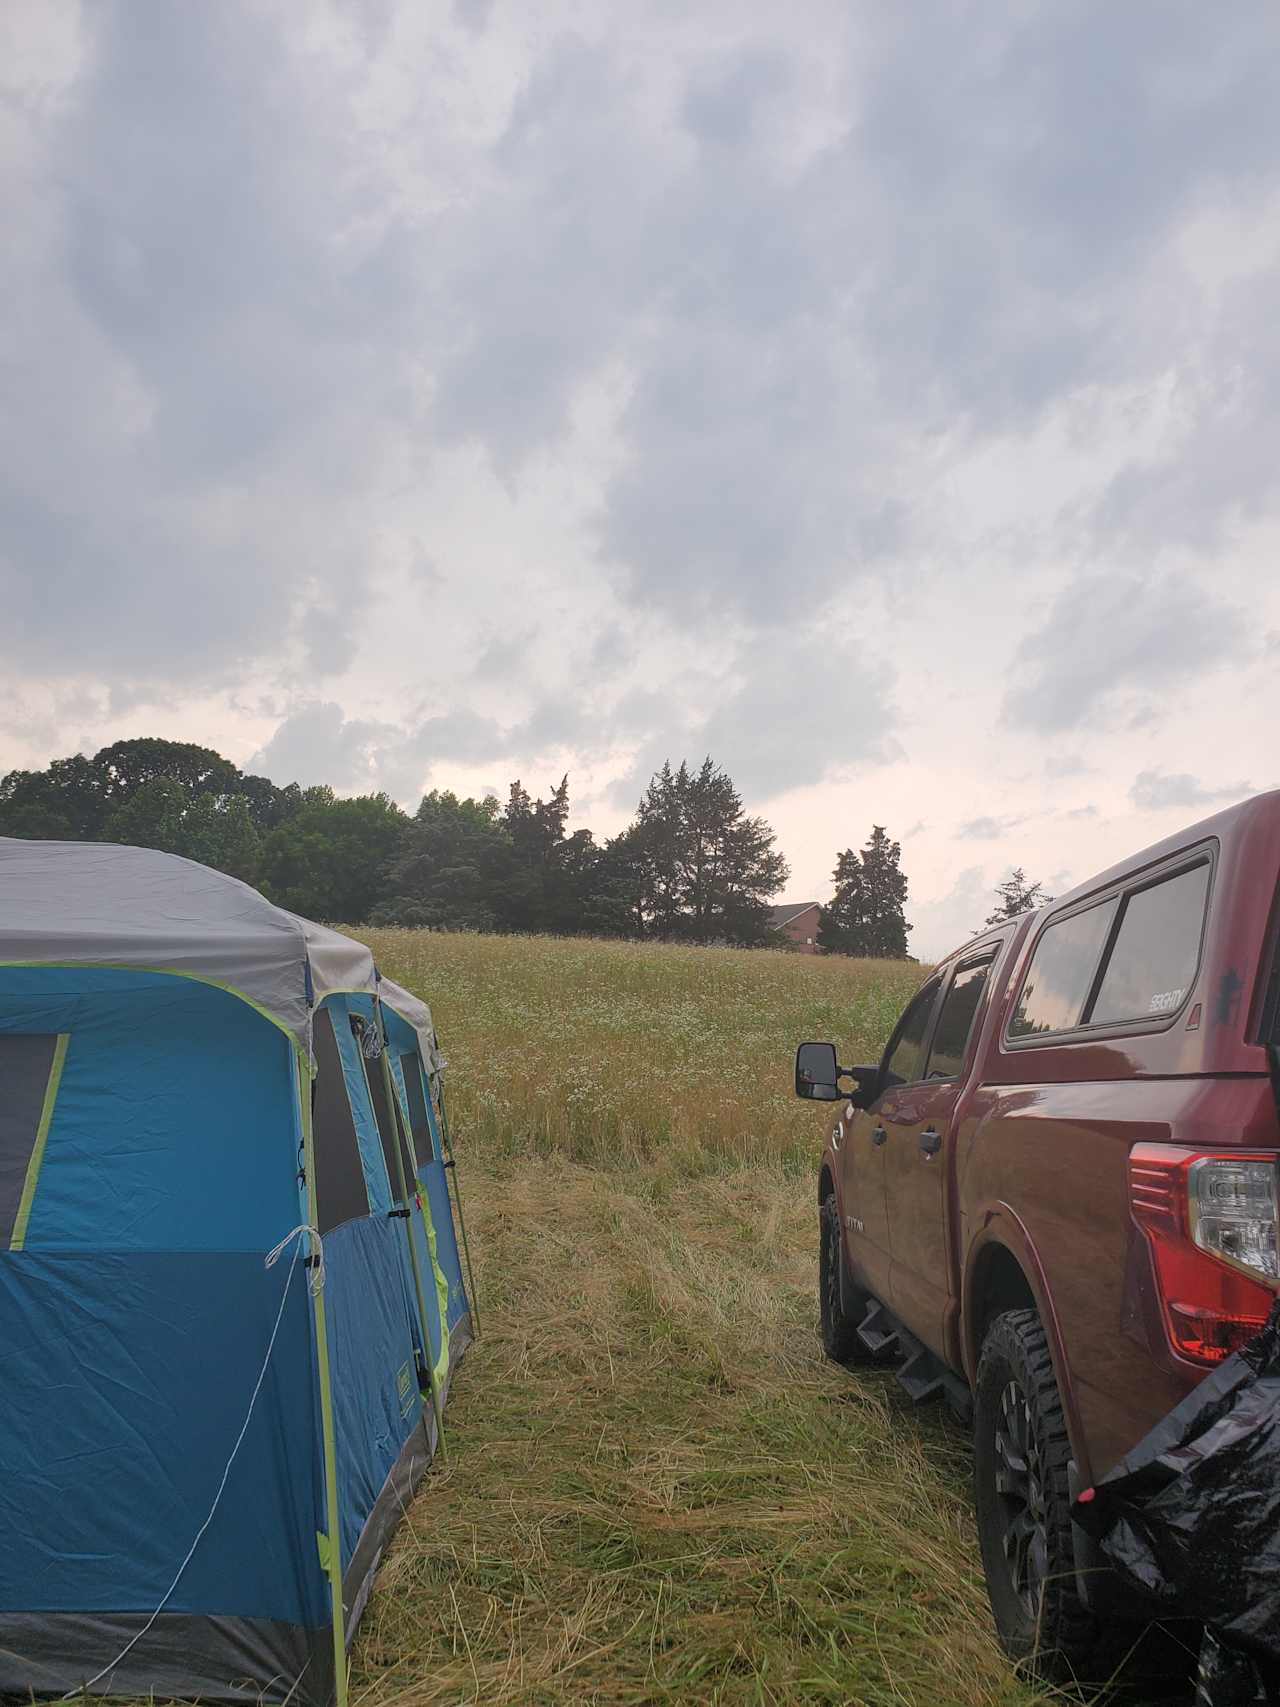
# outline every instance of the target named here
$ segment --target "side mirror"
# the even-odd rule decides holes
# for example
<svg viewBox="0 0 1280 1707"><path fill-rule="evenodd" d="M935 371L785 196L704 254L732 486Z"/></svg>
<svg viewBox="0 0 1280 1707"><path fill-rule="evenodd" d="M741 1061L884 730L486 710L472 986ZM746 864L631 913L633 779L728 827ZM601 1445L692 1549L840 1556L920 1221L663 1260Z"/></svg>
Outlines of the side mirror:
<svg viewBox="0 0 1280 1707"><path fill-rule="evenodd" d="M874 1102L881 1088L879 1065L840 1067L834 1045L822 1043L803 1043L797 1050L795 1068L795 1094L802 1099L829 1101L847 1099L857 1107L865 1108ZM852 1078L856 1087L847 1092L840 1087L840 1078Z"/></svg>
<svg viewBox="0 0 1280 1707"><path fill-rule="evenodd" d="M797 1050L795 1064L795 1094L802 1099L829 1101L839 1100L842 1094L838 1084L840 1071L834 1046L826 1043L809 1042L801 1044Z"/></svg>

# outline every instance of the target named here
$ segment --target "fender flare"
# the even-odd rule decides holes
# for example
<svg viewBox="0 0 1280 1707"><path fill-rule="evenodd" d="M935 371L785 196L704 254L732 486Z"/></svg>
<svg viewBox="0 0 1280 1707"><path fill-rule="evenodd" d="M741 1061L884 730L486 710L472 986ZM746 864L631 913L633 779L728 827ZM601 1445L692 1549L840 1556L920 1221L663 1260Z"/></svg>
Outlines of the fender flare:
<svg viewBox="0 0 1280 1707"><path fill-rule="evenodd" d="M978 1342L978 1278L986 1252L993 1247L1003 1248L1016 1263L1028 1287L1045 1332L1063 1408L1072 1455L1084 1486L1092 1479L1083 1426L1080 1418L1059 1321L1041 1259L1032 1236L1014 1208L1001 1200L985 1210L981 1226L971 1242L966 1257L962 1291L963 1352L966 1376L972 1389L975 1385L981 1346Z"/></svg>

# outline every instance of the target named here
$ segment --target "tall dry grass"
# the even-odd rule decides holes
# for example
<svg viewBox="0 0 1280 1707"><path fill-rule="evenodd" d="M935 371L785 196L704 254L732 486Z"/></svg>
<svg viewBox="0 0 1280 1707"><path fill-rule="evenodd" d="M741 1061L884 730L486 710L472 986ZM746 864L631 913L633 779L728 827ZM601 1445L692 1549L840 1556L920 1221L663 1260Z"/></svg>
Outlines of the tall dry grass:
<svg viewBox="0 0 1280 1707"><path fill-rule="evenodd" d="M450 1106L473 1144L484 1149L561 1154L607 1166L624 1159L697 1168L716 1161L809 1159L816 1127L791 1094L795 1043L809 1037L839 1041L847 1061L873 1058L924 969L911 963L846 960L773 951L749 952L603 941L385 930L360 932L386 972L430 1001L449 1064Z"/></svg>
<svg viewBox="0 0 1280 1707"><path fill-rule="evenodd" d="M431 1476L384 1563L353 1657L353 1698L364 1707L436 1703L627 1704L1017 1704L1047 1700L1014 1678L993 1642L972 1532L965 1436L936 1414L913 1411L887 1373L849 1374L822 1361L814 1329L815 1115L790 1098L790 1051L802 1036L838 1039L844 1056L873 1057L921 971L917 967L617 944L367 932L384 969L431 1001L450 1063L451 1098L486 1332L460 1371L447 1418L451 1458Z"/></svg>

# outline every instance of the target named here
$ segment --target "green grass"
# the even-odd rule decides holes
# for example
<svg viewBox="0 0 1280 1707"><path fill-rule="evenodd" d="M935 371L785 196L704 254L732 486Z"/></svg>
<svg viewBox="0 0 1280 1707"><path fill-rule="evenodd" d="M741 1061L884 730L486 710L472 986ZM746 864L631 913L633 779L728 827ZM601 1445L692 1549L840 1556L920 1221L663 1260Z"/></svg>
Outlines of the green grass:
<svg viewBox="0 0 1280 1707"><path fill-rule="evenodd" d="M873 1058L922 969L787 955L386 931L366 933L384 970L431 1002L446 1054L460 1175L473 1234L484 1334L461 1368L448 1412L449 1460L424 1485L384 1563L352 1659L353 1700L374 1707L403 1703L706 1703L1027 1704L1048 1699L1017 1680L994 1644L974 1543L965 1436L936 1412L913 1411L887 1373L851 1374L823 1362L815 1335L815 1166L823 1120L790 1097L791 1050L805 1036L838 1040L843 1058Z"/></svg>

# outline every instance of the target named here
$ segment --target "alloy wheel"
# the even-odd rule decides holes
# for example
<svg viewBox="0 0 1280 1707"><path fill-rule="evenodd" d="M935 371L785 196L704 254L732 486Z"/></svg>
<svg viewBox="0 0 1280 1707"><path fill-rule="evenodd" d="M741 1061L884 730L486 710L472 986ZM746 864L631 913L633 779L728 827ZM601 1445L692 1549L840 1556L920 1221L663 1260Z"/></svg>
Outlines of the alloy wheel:
<svg viewBox="0 0 1280 1707"><path fill-rule="evenodd" d="M995 1436L995 1485L1003 1517L1001 1543L1012 1584L1032 1617L1036 1617L1047 1570L1046 1502L1041 1454L1033 1430L1029 1403L1018 1381L1009 1381L1001 1396Z"/></svg>

